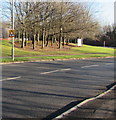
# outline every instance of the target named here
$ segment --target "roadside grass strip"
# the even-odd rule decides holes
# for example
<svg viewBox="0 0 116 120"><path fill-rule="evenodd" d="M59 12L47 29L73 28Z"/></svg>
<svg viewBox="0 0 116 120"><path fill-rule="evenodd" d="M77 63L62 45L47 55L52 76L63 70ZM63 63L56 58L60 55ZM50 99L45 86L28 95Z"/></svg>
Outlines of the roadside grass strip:
<svg viewBox="0 0 116 120"><path fill-rule="evenodd" d="M83 55L71 55L57 56L39 56L25 57L15 57L14 61L11 59L13 58L2 58L2 62L17 62L28 61L33 61L31 62L35 61L50 60L65 60L76 59L80 59L95 58L102 58L111 57L114 55L109 55L109 56L105 54L94 54L96 55L92 54L87 54Z"/></svg>
<svg viewBox="0 0 116 120"><path fill-rule="evenodd" d="M40 49L39 51L29 50L18 48L15 47L15 57L14 61L12 60L11 55L11 50L12 46L11 41L5 40L3 40L1 45L0 46L2 49L2 53L1 51L2 56L1 61L4 62L11 62L24 61L28 61L45 60L49 60L66 59L81 59L86 58L103 57L114 57L115 53L114 55L114 48L99 47L87 45L83 45L82 47L77 47L77 45L74 46L76 47L69 47L71 48L67 50L63 49L64 48L58 50L58 48L55 52L54 50L50 51L49 52L49 48L46 49L48 49L46 53L46 50L42 50Z"/></svg>

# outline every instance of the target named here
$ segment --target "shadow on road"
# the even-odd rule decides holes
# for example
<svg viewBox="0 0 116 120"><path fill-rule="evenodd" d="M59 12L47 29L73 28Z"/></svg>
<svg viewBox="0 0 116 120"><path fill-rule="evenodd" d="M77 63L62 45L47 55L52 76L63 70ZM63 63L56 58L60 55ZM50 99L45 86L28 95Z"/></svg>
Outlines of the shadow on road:
<svg viewBox="0 0 116 120"><path fill-rule="evenodd" d="M66 111L70 109L78 104L84 100L79 100L81 101L76 101L72 102L60 109L53 113L49 115L45 118L42 120L50 120L60 115Z"/></svg>

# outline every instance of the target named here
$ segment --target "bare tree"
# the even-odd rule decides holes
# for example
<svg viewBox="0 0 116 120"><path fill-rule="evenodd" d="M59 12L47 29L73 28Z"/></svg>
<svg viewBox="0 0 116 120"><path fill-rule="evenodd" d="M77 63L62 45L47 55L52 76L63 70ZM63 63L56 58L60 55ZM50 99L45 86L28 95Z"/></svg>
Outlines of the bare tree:
<svg viewBox="0 0 116 120"><path fill-rule="evenodd" d="M75 39L79 37L85 37L89 36L93 37L98 31L100 27L98 23L92 17L92 16L87 8L82 3L64 2L63 0L59 2L52 1L42 2L41 1L35 2L15 2L15 28L17 32L18 35L19 33L19 39L21 35L22 37L21 47L24 48L24 45L26 45L26 41L24 38L30 37L32 40L33 45L33 49L35 49L36 44L35 43L40 41L40 38L43 38L41 39L42 43L42 48L46 47L44 46L48 47L49 41L51 41L51 45L53 45L53 41L55 41L58 46L58 48L60 48L65 45L65 41L68 41L73 38Z"/></svg>
<svg viewBox="0 0 116 120"><path fill-rule="evenodd" d="M108 25L103 27L99 35L98 34L98 39L104 44L106 45L104 46L111 46L115 47L116 45L116 25L114 24L112 25Z"/></svg>

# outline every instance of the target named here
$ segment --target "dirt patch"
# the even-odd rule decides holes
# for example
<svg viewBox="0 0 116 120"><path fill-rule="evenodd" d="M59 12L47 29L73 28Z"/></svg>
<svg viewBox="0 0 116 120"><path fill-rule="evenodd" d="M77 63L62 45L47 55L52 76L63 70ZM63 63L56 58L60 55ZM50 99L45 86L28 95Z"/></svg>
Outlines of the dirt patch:
<svg viewBox="0 0 116 120"><path fill-rule="evenodd" d="M55 51L69 51L72 47L76 47L71 45L66 45L66 44L63 46L62 47L60 50L56 44L54 42L52 46L50 45L44 47L44 49L42 49L41 42L39 43L36 42L35 45L35 49L33 49L32 41L31 43L30 41L26 44L27 45L23 47L25 48L21 48L21 43L19 42L15 42L15 47L18 48L29 51L37 51L42 52Z"/></svg>

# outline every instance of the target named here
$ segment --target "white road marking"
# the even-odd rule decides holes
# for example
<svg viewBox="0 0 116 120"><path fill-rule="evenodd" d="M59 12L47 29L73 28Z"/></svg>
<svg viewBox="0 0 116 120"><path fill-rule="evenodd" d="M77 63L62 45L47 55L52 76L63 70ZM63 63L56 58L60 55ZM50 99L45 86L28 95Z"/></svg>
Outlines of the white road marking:
<svg viewBox="0 0 116 120"><path fill-rule="evenodd" d="M62 69L50 71L41 73L39 74L48 74L61 71L67 71L72 69L70 68L66 68L68 69Z"/></svg>
<svg viewBox="0 0 116 120"><path fill-rule="evenodd" d="M2 79L0 81L5 81L17 79L22 78L19 76L17 77L15 77Z"/></svg>
<svg viewBox="0 0 116 120"><path fill-rule="evenodd" d="M46 69L50 69L50 67L34 67L37 68Z"/></svg>
<svg viewBox="0 0 116 120"><path fill-rule="evenodd" d="M90 65L88 66L83 66L80 68L85 68L98 66L100 65Z"/></svg>

